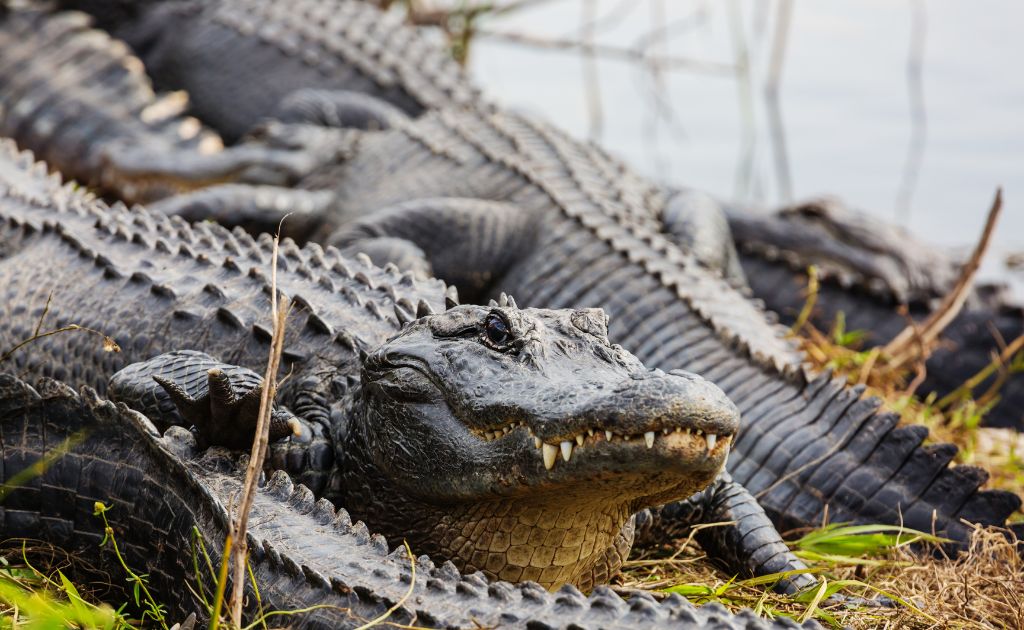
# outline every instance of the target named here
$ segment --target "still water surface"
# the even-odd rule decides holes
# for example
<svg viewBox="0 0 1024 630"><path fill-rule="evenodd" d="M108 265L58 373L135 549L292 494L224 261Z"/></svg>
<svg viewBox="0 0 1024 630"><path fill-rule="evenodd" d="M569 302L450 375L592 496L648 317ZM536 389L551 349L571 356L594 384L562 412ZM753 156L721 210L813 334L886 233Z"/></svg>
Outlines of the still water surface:
<svg viewBox="0 0 1024 630"><path fill-rule="evenodd" d="M469 68L491 97L510 107L545 117L578 137L593 137L643 172L662 181L699 187L721 197L771 205L825 193L837 195L852 205L909 227L918 237L939 245L968 249L977 237L996 186L1004 186L1004 212L986 268L987 277L1000 276L1001 257L1024 246L1024 2L1015 1L966 2L955 0L818 0L792 3L783 47L778 49L782 0L693 1L689 0L592 0L571 0L539 2L533 8L481 23L485 34L474 41ZM593 23L593 42L610 50L643 49L650 55L686 65L653 73L650 65L616 58L614 50L589 62L578 52L507 41L506 32L552 42L579 41L583 22ZM777 141L773 141L772 110L766 91L776 50L783 50L779 60ZM600 94L597 109L588 94Z"/></svg>

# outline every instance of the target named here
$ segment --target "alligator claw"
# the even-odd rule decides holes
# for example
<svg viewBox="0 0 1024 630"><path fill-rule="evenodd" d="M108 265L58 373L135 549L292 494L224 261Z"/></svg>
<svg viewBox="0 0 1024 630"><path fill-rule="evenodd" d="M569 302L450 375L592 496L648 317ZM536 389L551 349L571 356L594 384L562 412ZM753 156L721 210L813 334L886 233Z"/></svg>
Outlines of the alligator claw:
<svg viewBox="0 0 1024 630"><path fill-rule="evenodd" d="M201 448L217 445L237 450L245 450L251 446L256 429L263 389L261 376L249 369L224 363L207 354L190 350L180 350L162 354L145 361L129 365L117 372L111 379L107 390L110 397L144 414L163 432L173 425L196 428L196 447ZM273 441L290 435L299 442L312 441L312 428L284 408L276 407L272 410L269 437Z"/></svg>
<svg viewBox="0 0 1024 630"><path fill-rule="evenodd" d="M152 378L165 390L177 408L183 419L195 426L201 442L205 445L220 445L235 449L242 449L251 445L255 433L263 389L261 385L246 391L239 391L220 367L207 370L207 393L197 397L191 396L180 386L171 380L155 374ZM304 428L301 422L289 412L281 409L271 411L269 439L273 441L291 435L298 437L303 436Z"/></svg>

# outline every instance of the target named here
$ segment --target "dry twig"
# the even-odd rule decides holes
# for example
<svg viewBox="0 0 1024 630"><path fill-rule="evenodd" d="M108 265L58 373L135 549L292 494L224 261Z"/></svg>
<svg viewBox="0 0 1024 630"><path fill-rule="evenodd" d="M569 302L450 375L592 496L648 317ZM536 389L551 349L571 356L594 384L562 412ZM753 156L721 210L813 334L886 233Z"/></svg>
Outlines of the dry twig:
<svg viewBox="0 0 1024 630"><path fill-rule="evenodd" d="M235 518L232 522L229 535L233 542L231 550L232 568L231 620L235 627L241 627L241 623L247 550L246 533L250 509L255 495L269 440L270 417L277 387L277 378L284 341L285 324L290 304L286 297L278 302L277 279L277 264L280 234L280 228L274 238L271 261L271 301L273 333L267 367L264 377L256 432L247 468L241 501Z"/></svg>
<svg viewBox="0 0 1024 630"><path fill-rule="evenodd" d="M894 370L915 360L921 360L926 357L928 350L948 324L958 315L969 294L982 259L988 248L994 228L1002 208L1002 190L998 188L991 207L980 239L971 257L965 265L956 284L937 309L919 326L909 326L885 346L882 353L889 357L888 368ZM917 349L918 344L922 349Z"/></svg>

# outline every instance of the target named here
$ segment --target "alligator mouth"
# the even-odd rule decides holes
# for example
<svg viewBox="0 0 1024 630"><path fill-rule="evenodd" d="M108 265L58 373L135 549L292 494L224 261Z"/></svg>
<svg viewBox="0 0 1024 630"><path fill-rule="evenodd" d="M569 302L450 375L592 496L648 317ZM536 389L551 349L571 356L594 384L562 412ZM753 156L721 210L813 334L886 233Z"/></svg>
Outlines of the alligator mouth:
<svg viewBox="0 0 1024 630"><path fill-rule="evenodd" d="M512 434L519 435L525 429L543 461L545 468L550 471L555 467L559 457L566 463L571 462L573 454L580 449L605 448L613 444L644 444L647 449L654 449L656 445L669 449L683 449L705 453L708 458L715 457L730 448L732 434L712 432L690 427L674 426L632 434L617 433L610 430L598 428L588 428L569 439L561 440L553 444L542 440L524 420L486 430L470 429L474 435L486 442L498 441Z"/></svg>

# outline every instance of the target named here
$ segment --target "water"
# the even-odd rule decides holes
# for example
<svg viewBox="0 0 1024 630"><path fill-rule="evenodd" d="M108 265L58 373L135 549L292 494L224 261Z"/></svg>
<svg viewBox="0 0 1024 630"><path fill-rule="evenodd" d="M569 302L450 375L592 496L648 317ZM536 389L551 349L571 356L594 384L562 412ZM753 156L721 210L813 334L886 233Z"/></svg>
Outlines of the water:
<svg viewBox="0 0 1024 630"><path fill-rule="evenodd" d="M786 160L780 160L772 140L772 112L765 97L781 0L696 1L692 0L594 0L595 43L620 49L634 48L660 24L669 31L648 50L658 56L696 60L715 66L653 72L648 65L597 55L595 63L601 117L592 116L583 58L578 51L557 51L481 35L473 44L470 71L492 97L507 106L544 117L579 137L592 137L641 171L661 181L698 187L722 197L772 205L825 193L837 195L853 206L905 226L925 241L967 252L977 238L997 185L1004 188L1004 212L985 266L986 277L1000 277L1003 256L1024 247L1024 80L1018 63L1024 62L1024 2L967 3L955 0L817 0L792 4L778 99ZM528 34L536 38L579 40L586 0L551 0L480 25L485 30ZM923 116L914 117L907 66L913 48L918 51ZM915 128L923 142L918 169L906 169ZM735 69L744 49L750 60L747 75ZM907 187L908 172L917 178Z"/></svg>

